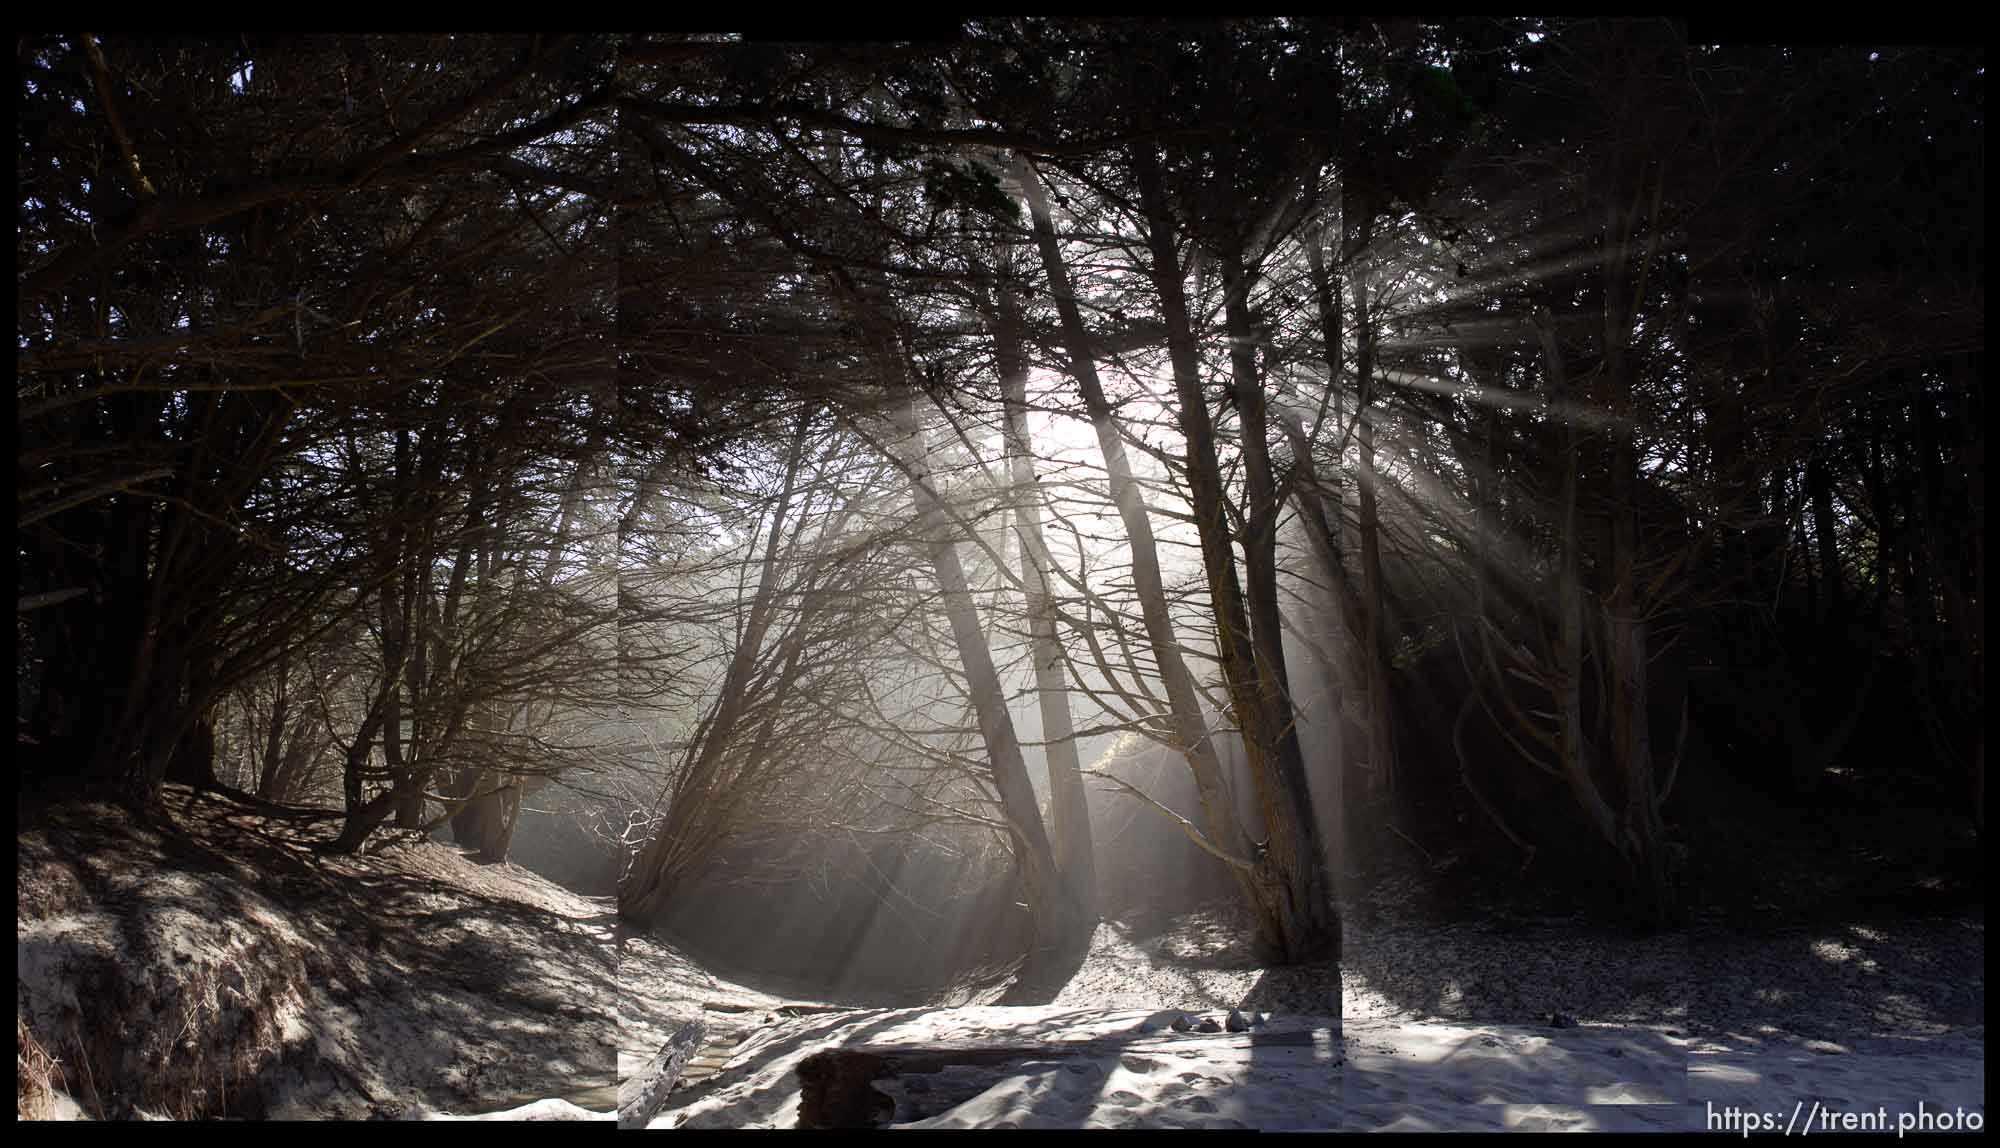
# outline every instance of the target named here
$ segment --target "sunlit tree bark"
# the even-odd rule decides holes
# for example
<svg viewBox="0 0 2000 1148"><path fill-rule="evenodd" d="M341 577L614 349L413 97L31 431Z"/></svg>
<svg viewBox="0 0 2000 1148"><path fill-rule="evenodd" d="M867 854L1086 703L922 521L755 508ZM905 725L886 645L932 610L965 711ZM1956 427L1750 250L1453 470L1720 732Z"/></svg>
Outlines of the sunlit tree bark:
<svg viewBox="0 0 2000 1148"><path fill-rule="evenodd" d="M1218 630L1218 654L1235 716L1242 733L1266 831L1251 878L1260 945L1287 963L1339 954L1340 928L1306 784L1283 657L1276 600L1275 525L1279 502L1263 439L1267 431L1240 251L1222 253L1227 328L1231 338L1232 398L1242 422L1242 448L1248 479L1245 549L1252 590L1246 598L1236 565L1213 424L1201 378L1173 225L1157 158L1147 143L1131 150L1148 231L1149 273L1161 301L1178 401L1176 415L1185 443L1188 490Z"/></svg>
<svg viewBox="0 0 2000 1148"><path fill-rule="evenodd" d="M1046 194L1034 169L1024 162L1017 169L1029 206L1044 273L1058 312L1071 375L1083 399L1104 458L1111 495L1125 529L1132 562L1133 578L1148 639L1169 704L1168 718L1177 747L1187 758L1203 809L1203 827L1216 851L1237 861L1231 866L1247 896L1252 894L1248 870L1249 854L1202 711L1195 684L1183 657L1169 611L1152 524L1113 411L1100 382L1090 335L1084 325L1068 270L1061 255Z"/></svg>
<svg viewBox="0 0 2000 1148"><path fill-rule="evenodd" d="M1028 901L1035 920L1035 948L1040 951L1058 950L1073 940L1080 915L1058 873L1054 852L1038 807L1006 699L958 551L957 534L930 479L927 445L915 405L897 409L898 451L909 475L919 518L918 531L932 567L963 668L992 779L1012 836Z"/></svg>
<svg viewBox="0 0 2000 1148"><path fill-rule="evenodd" d="M1057 629L1057 607L1050 580L1051 561L1042 532L1042 503L1027 417L1027 363L1021 345L1019 303L1010 292L1003 290L996 315L995 343L1005 406L1005 443L1014 500L1014 522L1026 595L1033 667L1049 776L1054 862L1068 893L1087 922L1097 919L1097 875L1070 705L1066 659Z"/></svg>

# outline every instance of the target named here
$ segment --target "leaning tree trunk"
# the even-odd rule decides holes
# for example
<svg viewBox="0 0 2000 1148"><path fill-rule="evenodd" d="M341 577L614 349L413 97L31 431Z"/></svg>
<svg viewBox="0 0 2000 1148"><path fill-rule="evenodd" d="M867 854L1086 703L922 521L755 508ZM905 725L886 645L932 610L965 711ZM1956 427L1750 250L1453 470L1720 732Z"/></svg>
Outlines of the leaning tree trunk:
<svg viewBox="0 0 2000 1148"><path fill-rule="evenodd" d="M696 1019L683 1024L645 1066L634 1076L620 1082L617 1117L620 1129L642 1129L666 1102L689 1062L699 1050L707 1031L704 1020Z"/></svg>
<svg viewBox="0 0 2000 1148"><path fill-rule="evenodd" d="M1148 509L1096 368L1092 347L1056 238L1047 200L1035 171L1023 161L1017 171L1029 205L1038 248L1060 321L1072 376L1083 399L1103 455L1109 489L1129 542L1134 586L1150 646L1167 699L1173 739L1189 765L1201 803L1207 844L1232 862L1227 866L1248 900L1258 897L1249 872L1250 850L1236 816L1215 747L1209 734L1191 672L1185 662L1171 616Z"/></svg>
<svg viewBox="0 0 2000 1148"><path fill-rule="evenodd" d="M1050 787L1054 862L1066 892L1086 923L1097 920L1097 879L1089 819L1069 702L1069 686L1056 624L1057 612L1049 580L1050 560L1042 532L1040 495L1026 416L1027 361L1021 347L1018 302L1003 291L997 319L996 350L1007 409L1005 438L1013 487L1015 527L1019 535L1022 572L1026 588L1031 647Z"/></svg>
<svg viewBox="0 0 2000 1148"><path fill-rule="evenodd" d="M395 688L394 678L385 676L353 740L346 750L343 766L344 816L342 830L329 850L335 853L353 853L388 817L394 809L395 790L393 786L371 800L364 800L364 787L368 777L368 757L388 708L388 693Z"/></svg>
<svg viewBox="0 0 2000 1148"><path fill-rule="evenodd" d="M619 888L619 913L630 920L648 923L664 911L678 885L699 859L694 843L714 838L701 819L711 814L707 800L724 765L749 701L749 689L778 603L780 552L810 429L809 413L802 412L793 449L773 512L758 580L739 640L721 684L715 704L686 751L663 818L637 856Z"/></svg>
<svg viewBox="0 0 2000 1148"><path fill-rule="evenodd" d="M1358 606L1340 559L1336 534L1315 478L1308 444L1302 427L1287 415L1280 419L1294 453L1295 465L1300 471L1294 494L1313 556L1326 584L1316 594L1318 610L1335 620L1323 640L1315 643L1326 699L1326 758L1332 763L1325 771L1331 841L1326 841L1326 859L1336 893L1341 893L1347 859L1346 782L1346 721L1349 696L1366 676L1358 658L1361 629Z"/></svg>
<svg viewBox="0 0 2000 1148"><path fill-rule="evenodd" d="M908 470L919 515L920 529L966 675L967 686L1004 816L1010 828L1014 855L1020 862L1027 901L1034 919L1036 951L1058 950L1073 938L1080 915L1065 894L1001 685L958 552L956 540L941 501L929 480L925 445L914 405L903 409L898 419L903 463Z"/></svg>

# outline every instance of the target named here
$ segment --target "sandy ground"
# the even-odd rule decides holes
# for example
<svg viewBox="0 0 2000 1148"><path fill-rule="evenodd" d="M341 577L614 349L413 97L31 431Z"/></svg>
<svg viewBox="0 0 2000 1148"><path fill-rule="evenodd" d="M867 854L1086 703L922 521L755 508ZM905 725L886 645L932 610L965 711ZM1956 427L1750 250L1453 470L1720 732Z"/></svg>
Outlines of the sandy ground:
<svg viewBox="0 0 2000 1148"><path fill-rule="evenodd" d="M1080 969L1046 1005L862 1011L781 1022L751 1034L712 1078L653 1121L652 1127L794 1127L798 1121L798 1061L820 1049L898 1043L1024 1045L1083 1040L1109 1040L1103 1055L1067 1055L887 1079L876 1087L895 1104L894 1127L1191 1127L1370 1130L1657 1130L1826 1129L1848 1119L1886 1130L1984 1125L1983 978L1978 1025L1949 1025L1950 987L1910 985L1887 1012L1869 996L1821 992L1816 1003L1782 979L1844 968L1843 953L1828 943L1769 938L1763 948L1804 957L1796 962L1725 946L1706 960L1683 946L1673 967L1709 994L1699 1000L1670 983L1633 993L1650 968L1623 947L1646 948L1644 937L1498 934L1482 945L1430 936L1427 983L1389 957L1409 938L1377 926L1357 926L1349 941L1358 949L1372 936L1377 952L1346 967L1257 968L1241 956L1240 931L1223 912L1178 918L1161 936L1143 938L1117 922L1101 926ZM1543 987L1558 1007L1537 1020L1440 1016L1486 998L1436 991L1436 984L1485 978L1490 993L1516 998L1530 989L1498 985L1509 969L1535 979L1547 946L1568 952L1574 976ZM1222 1023L1233 1007L1256 1021L1248 1032L1175 1032L1171 1018ZM1762 995L1789 1001L1789 1014L1757 999L1733 977L1761 977ZM1803 1035L1840 1024L1850 1026L1845 1042ZM1585 978L1618 970L1624 987L1591 986ZM1744 994L1732 1013L1719 999ZM1345 1010L1312 1005L1345 998Z"/></svg>
<svg viewBox="0 0 2000 1148"><path fill-rule="evenodd" d="M147 826L112 805L73 805L24 816L17 838L17 1009L25 1056L45 1050L58 1064L49 1090L23 1090L23 1110L47 1118L514 1119L610 1119L619 1084L686 1020L709 1009L719 1053L749 1026L819 1002L776 996L719 979L667 944L618 923L608 900L580 896L516 865L477 865L453 845L385 832L360 856L328 857L311 848L334 833L330 824L277 819L220 798L169 786L168 817Z"/></svg>
<svg viewBox="0 0 2000 1148"><path fill-rule="evenodd" d="M1926 1111L1984 1124L1983 1058L1786 1051L1702 1044L1645 1029L1352 1021L1329 1017L1271 1017L1246 1033L1180 1033L1161 1027L1162 1011L974 1006L954 1009L873 1011L777 1026L741 1045L721 1085L689 1105L656 1118L652 1127L779 1128L796 1126L799 1100L795 1066L806 1054L835 1045L985 1041L1004 1044L1111 1038L1111 1051L903 1077L877 1086L896 1103L892 1126L915 1128L1080 1128L1187 1127L1286 1130L1721 1130L1729 1120L1787 1121L1866 1112L1891 1128Z"/></svg>
<svg viewBox="0 0 2000 1148"><path fill-rule="evenodd" d="M310 846L332 829L279 821L184 791L169 791L176 817L147 826L110 807L76 806L24 820L17 841L17 1012L25 1053L46 1051L61 1070L36 1112L46 1116L607 1120L619 1085L685 1020L704 1015L713 1034L698 1074L653 1121L654 1127L788 1127L797 1123L797 1061L821 1048L895 1041L1027 1044L1102 1039L1105 1050L883 1082L898 1126L1629 1129L1784 1129L1865 1115L1890 1130L1924 1112L1983 1122L1983 919L1845 926L1760 937L1685 934L1664 940L1595 933L1569 921L1531 922L1501 929L1372 918L1351 922L1346 965L1261 969L1245 955L1243 925L1222 910L1187 915L1149 931L1107 921L1078 970L1037 1005L1001 1007L995 986L959 994L963 1007L847 1009L756 990L712 974L667 944L620 927L605 902L579 897L513 865L476 866L452 846L391 835L365 857L324 857ZM1232 1008L1257 1018L1249 1032L1176 1032L1170 1019L1219 1020Z"/></svg>
<svg viewBox="0 0 2000 1148"><path fill-rule="evenodd" d="M328 857L309 847L332 833L169 789L173 819L143 826L109 805L53 810L17 835L17 1015L60 1064L62 1089L94 1113L111 1117L390 1118L434 1112L478 1113L556 1096L608 1111L615 1099L617 1047L642 1045L673 1020L679 1000L629 997L621 992L618 930L608 904L577 896L513 865L475 866L453 846L387 835L369 856ZM683 999L701 991L690 974Z"/></svg>

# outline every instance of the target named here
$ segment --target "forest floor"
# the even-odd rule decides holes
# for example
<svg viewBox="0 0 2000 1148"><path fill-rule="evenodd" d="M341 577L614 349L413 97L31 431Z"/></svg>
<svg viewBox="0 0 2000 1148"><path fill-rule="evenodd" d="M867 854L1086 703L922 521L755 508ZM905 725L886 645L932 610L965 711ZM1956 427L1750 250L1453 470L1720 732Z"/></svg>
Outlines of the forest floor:
<svg viewBox="0 0 2000 1148"><path fill-rule="evenodd" d="M1265 970L1249 955L1247 922L1225 905L1147 921L1107 920L1067 980L1029 999L999 981L968 981L924 1007L887 1009L828 1004L801 987L738 983L704 969L668 944L621 927L604 901L578 896L512 864L477 866L454 846L390 833L361 857L317 853L333 825L278 819L213 796L170 788L166 815L146 825L104 804L20 809L17 880L17 1023L22 1116L322 1118L609 1118L618 1086L686 1020L702 1015L711 1032L701 1056L654 1126L790 1126L798 1121L798 1060L839 1044L1109 1040L1120 1047L1103 1055L948 1072L890 1092L896 1125L1701 1128L1713 1104L1777 1111L1817 1100L1831 1111L1983 1110L1984 907L1897 913L1859 903L1850 919L1703 920L1667 934L1601 930L1527 902L1462 910L1424 870L1383 876L1348 916L1345 963ZM1222 1021L1233 1008L1256 1023L1249 1032L1174 1032L1167 1020Z"/></svg>
<svg viewBox="0 0 2000 1148"><path fill-rule="evenodd" d="M1705 823L1689 885L1691 919L1679 928L1647 931L1593 925L1570 898L1505 866L1412 845L1352 883L1368 891L1347 906L1344 961L1267 969L1251 954L1249 920L1235 905L1213 904L1174 914L1140 910L1102 922L1078 965L1036 992L991 972L964 980L923 1008L873 1009L784 1021L751 1032L653 1122L656 1127L793 1127L800 1121L799 1062L828 1047L1100 1044L1100 1050L876 1080L886 1120L898 1127L1211 1127L1385 1129L1708 1130L1793 1127L1866 1113L1880 1127L1964 1127L1967 1116L1984 1125L1984 895L1962 817L1949 808L1890 807L1881 793L1846 785L1792 817L1743 796L1730 815ZM1179 1033L1165 1023L1179 1015L1195 1030ZM1254 1027L1228 1032L1231 1011Z"/></svg>
<svg viewBox="0 0 2000 1148"><path fill-rule="evenodd" d="M1966 1128L1986 1111L1986 985L1983 908L1906 912L1863 903L1845 921L1822 914L1775 914L1750 927L1727 906L1708 906L1689 927L1657 933L1594 927L1523 898L1487 900L1476 913L1435 898L1437 881L1412 872L1380 879L1347 917L1345 962L1263 969L1250 952L1245 914L1221 903L1176 916L1103 922L1076 968L1041 993L992 977L967 980L925 1008L878 1008L782 1021L751 1031L651 1126L785 1129L800 1123L800 1061L831 1048L1100 1045L1090 1054L1032 1056L874 1082L886 1120L899 1128L1335 1128L1356 1130L1740 1130L1744 1119L1772 1129L1866 1113L1876 1128ZM1230 1033L1231 1012L1252 1029Z"/></svg>
<svg viewBox="0 0 2000 1148"><path fill-rule="evenodd" d="M841 1046L981 1044L1038 1047L1069 1041L1110 1042L1099 1055L1035 1058L879 1083L898 1127L1251 1127L1255 1128L1701 1130L1718 1111L1773 1113L1782 1128L1798 1102L1836 1113L1886 1113L1889 1123L1924 1112L1983 1113L1983 919L1973 916L1775 930L1759 934L1713 927L1650 935L1588 929L1568 920L1449 921L1397 912L1394 888L1377 889L1377 911L1349 918L1344 963L1262 969L1248 953L1247 923L1232 906L1212 906L1142 929L1117 920L1099 925L1088 954L1055 994L1025 1006L1001 983L966 984L933 1007L860 1010L779 1022L754 1031L652 1123L656 1127L793 1127L800 1119L799 1062L815 1051ZM1184 1034L1166 1026L1178 1014L1198 1028ZM1255 1027L1227 1032L1231 1011Z"/></svg>
<svg viewBox="0 0 2000 1148"><path fill-rule="evenodd" d="M476 865L457 847L393 832L379 834L363 855L335 857L317 851L338 826L272 816L220 797L169 786L165 814L144 825L116 806L91 803L21 811L17 841L17 1017L22 1115L86 1114L111 1118L388 1118L492 1112L548 1097L570 1102L563 1114L606 1113L615 1105L619 1048L654 1049L716 982L689 961L619 925L608 902L579 896L515 865Z"/></svg>

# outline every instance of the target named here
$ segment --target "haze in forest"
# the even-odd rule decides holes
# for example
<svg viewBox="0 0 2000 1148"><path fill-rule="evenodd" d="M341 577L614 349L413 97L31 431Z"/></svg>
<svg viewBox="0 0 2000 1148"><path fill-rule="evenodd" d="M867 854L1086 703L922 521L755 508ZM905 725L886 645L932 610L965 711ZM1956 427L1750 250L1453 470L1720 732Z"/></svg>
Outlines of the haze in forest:
<svg viewBox="0 0 2000 1148"><path fill-rule="evenodd" d="M1105 928L1135 939L1213 911L1246 968L1321 970L1335 1003L1382 906L1567 921L1684 943L1702 927L1983 909L1983 49L1714 42L1677 21L1582 19L1084 21L1005 17L898 43L796 43L734 35L27 35L19 49L17 687L23 868L173 855L147 835L199 820L198 854L299 860L342 889L405 849L413 883L461 881L446 844L505 881L514 864L569 891L522 896L559 916L596 897L608 946L639 937L776 998L859 1005L1047 1004L1104 960ZM145 1064L187 1114L229 1113L169 1052L126 1049L76 996L23 990L22 1053ZM23 927L88 903L111 884L38 872ZM360 939L433 927L378 900L354 903ZM238 1067L247 1080L283 1059L274 1027ZM229 846L239 818L275 828Z"/></svg>

